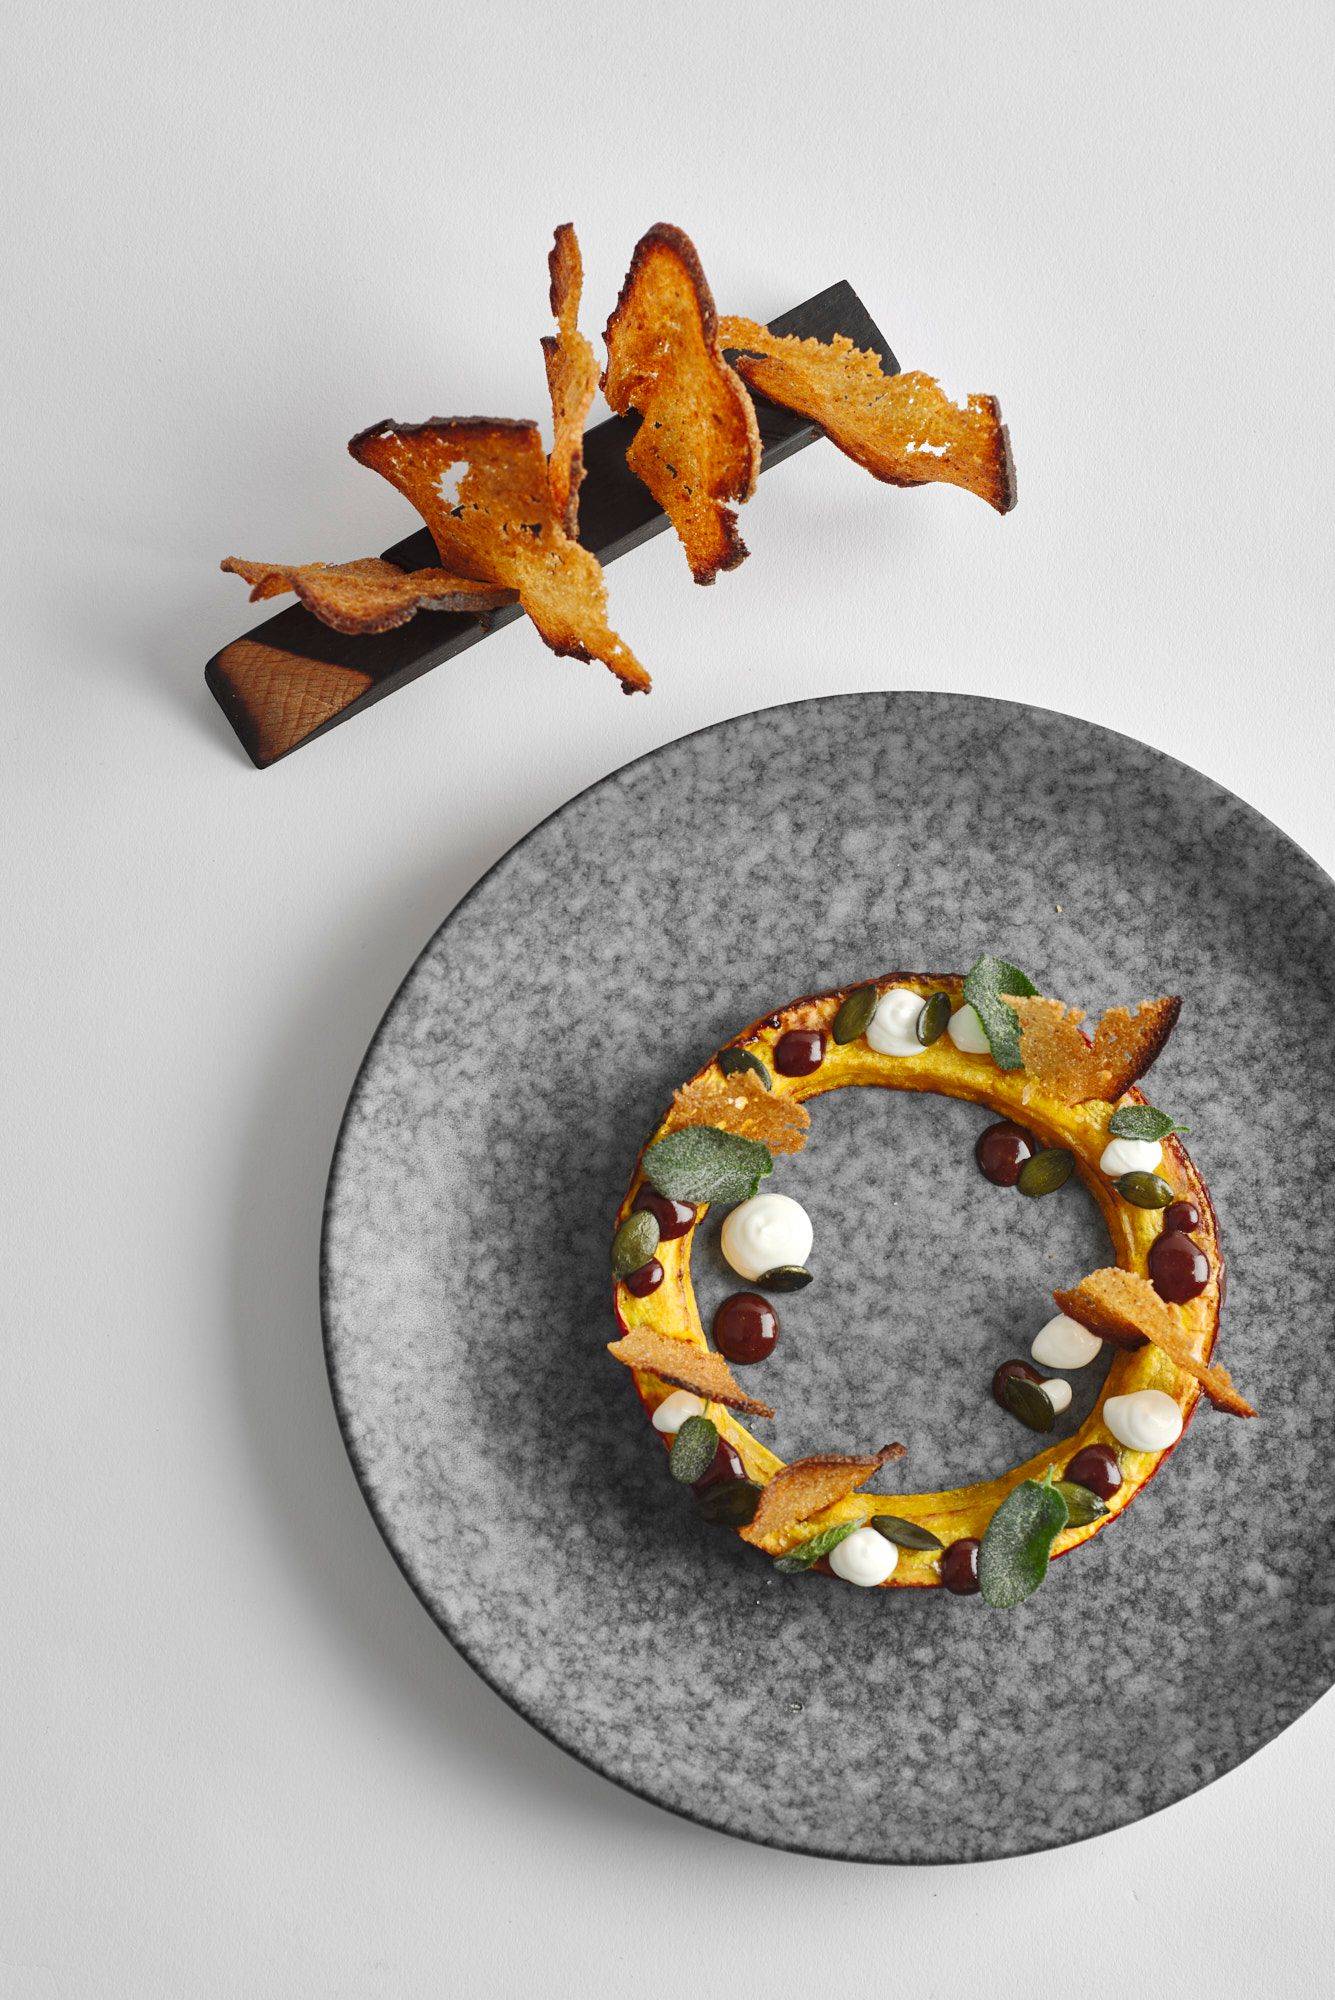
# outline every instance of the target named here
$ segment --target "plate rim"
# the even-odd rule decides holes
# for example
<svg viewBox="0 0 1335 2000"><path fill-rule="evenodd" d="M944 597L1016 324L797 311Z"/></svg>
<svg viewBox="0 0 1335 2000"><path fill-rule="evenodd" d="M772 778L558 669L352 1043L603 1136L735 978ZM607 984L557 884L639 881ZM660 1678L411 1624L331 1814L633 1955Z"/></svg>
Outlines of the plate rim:
<svg viewBox="0 0 1335 2000"><path fill-rule="evenodd" d="M1335 877L1296 839L1266 813L1206 771L1130 733L1056 707L960 689L905 687L810 695L730 714L653 746L590 781L538 819L493 860L441 918L412 959L387 1000L351 1082L340 1118L322 1198L318 1266L321 1338L327 1381L342 1441L360 1493L384 1545L419 1605L470 1670L530 1729L599 1778L671 1817L744 1844L819 1860L885 1868L931 1868L1010 1860L1081 1846L1094 1839L1112 1837L1185 1804L1231 1776L1303 1720L1335 1684L1335 1660L1332 1681L1284 1726L1203 1784L1116 1825L1046 1841L1002 1847L986 1854L896 1856L850 1853L844 1849L778 1837L761 1830L741 1831L687 1805L670 1804L630 1778L603 1767L581 1748L563 1738L553 1723L525 1709L446 1621L446 1608L434 1604L394 1541L358 1449L343 1392L331 1331L331 1213L354 1107L399 1001L441 936L489 882L527 844L591 794L670 751L760 716L820 707L921 698L1073 723L1097 735L1143 751L1211 786L1257 824L1284 841L1309 872L1313 885L1329 892L1335 905Z"/></svg>

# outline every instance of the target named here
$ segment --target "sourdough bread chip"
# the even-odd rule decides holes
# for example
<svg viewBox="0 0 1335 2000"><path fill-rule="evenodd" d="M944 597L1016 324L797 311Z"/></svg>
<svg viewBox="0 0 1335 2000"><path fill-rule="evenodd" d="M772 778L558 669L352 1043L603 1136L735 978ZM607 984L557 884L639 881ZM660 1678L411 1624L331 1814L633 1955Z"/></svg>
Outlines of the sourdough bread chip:
<svg viewBox="0 0 1335 2000"><path fill-rule="evenodd" d="M744 384L722 356L714 301L692 242L675 226L657 223L637 244L621 293L605 331L608 359L602 385L611 408L621 416L637 410L643 420L627 451L627 462L670 518L684 546L696 582L712 583L720 570L735 568L748 554L737 529L734 507L753 493L760 466L761 446L753 405Z"/></svg>
<svg viewBox="0 0 1335 2000"><path fill-rule="evenodd" d="M754 1416L773 1417L773 1408L743 1391L720 1354L692 1343L639 1326L608 1346L608 1352L626 1366L652 1374L672 1386L692 1391L705 1399Z"/></svg>
<svg viewBox="0 0 1335 2000"><path fill-rule="evenodd" d="M558 226L549 258L551 311L558 324L558 335L543 337L542 345L553 418L553 446L548 461L548 481L553 513L569 536L576 537L578 525L578 492L584 476L583 438L586 419L599 385L599 367L591 344L577 327L582 288L582 259L572 223Z"/></svg>
<svg viewBox="0 0 1335 2000"><path fill-rule="evenodd" d="M1140 1003L1134 1014L1121 1006L1107 1010L1094 1031L1093 1055L1104 1082L1099 1094L1112 1103L1145 1074L1161 1052L1180 1016L1182 1002L1180 996L1166 996Z"/></svg>
<svg viewBox="0 0 1335 2000"><path fill-rule="evenodd" d="M1015 506L1016 488L1009 438L995 397L973 394L960 406L927 373L884 374L879 354L859 349L842 334L830 342L775 335L752 320L730 316L722 321L718 334L724 347L736 353L736 367L749 386L777 404L810 418L838 448L881 481L903 487L946 482L973 493L1003 514Z"/></svg>
<svg viewBox="0 0 1335 2000"><path fill-rule="evenodd" d="M1141 1003L1134 1014L1121 1006L1106 1011L1089 1039L1082 1030L1083 1013L1047 996L1007 996L1006 1002L1020 1021L1022 1062L1026 1073L1048 1094L1069 1105L1097 1099L1114 1103L1147 1071L1162 1050L1180 1014L1181 999L1171 996Z"/></svg>
<svg viewBox="0 0 1335 2000"><path fill-rule="evenodd" d="M743 1538L762 1547L860 1488L885 1463L906 1456L905 1446L896 1442L869 1456L817 1455L785 1465L764 1488L752 1523L739 1531Z"/></svg>
<svg viewBox="0 0 1335 2000"><path fill-rule="evenodd" d="M649 688L650 676L607 623L605 578L596 558L568 535L553 509L546 460L537 425L527 420L435 418L417 426L384 422L354 436L348 449L357 461L381 473L411 501L427 524L444 566L516 592L523 608L549 646L560 655L605 662L628 692Z"/></svg>
<svg viewBox="0 0 1335 2000"><path fill-rule="evenodd" d="M740 1071L730 1075L709 1072L688 1082L675 1093L672 1107L661 1129L663 1135L685 1126L704 1125L716 1127L767 1146L771 1152L795 1153L804 1146L810 1125L810 1113L793 1097L770 1091L753 1072Z"/></svg>
<svg viewBox="0 0 1335 2000"><path fill-rule="evenodd" d="M1242 1417L1256 1416L1256 1412L1235 1387L1226 1367L1200 1360L1191 1333L1159 1296L1146 1277L1115 1267L1096 1270L1073 1289L1052 1293L1058 1309L1091 1331L1118 1346L1138 1345L1144 1339L1158 1347L1174 1364L1197 1380L1214 1406Z"/></svg>
<svg viewBox="0 0 1335 2000"><path fill-rule="evenodd" d="M387 632L408 622L421 609L478 615L515 601L514 589L488 585L438 568L406 572L381 558L368 558L332 565L315 562L302 565L269 564L232 557L222 561L221 570L238 575L249 584L252 603L292 591L312 614L335 630L351 635Z"/></svg>

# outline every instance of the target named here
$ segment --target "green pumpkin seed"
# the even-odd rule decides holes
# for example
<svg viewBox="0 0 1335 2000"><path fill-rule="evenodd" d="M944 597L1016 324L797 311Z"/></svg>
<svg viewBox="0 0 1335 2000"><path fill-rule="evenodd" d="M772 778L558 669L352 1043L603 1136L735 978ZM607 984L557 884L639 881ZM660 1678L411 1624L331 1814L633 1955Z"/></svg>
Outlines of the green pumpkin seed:
<svg viewBox="0 0 1335 2000"><path fill-rule="evenodd" d="M1055 1406L1040 1385L1019 1376L1009 1376L1003 1386L1003 1399L1008 1410L1031 1430L1044 1433L1052 1430L1056 1415Z"/></svg>
<svg viewBox="0 0 1335 2000"><path fill-rule="evenodd" d="M713 1462L718 1446L718 1431L713 1421L700 1413L686 1419L675 1435L669 1457L669 1469L672 1477L681 1483L692 1484L704 1476Z"/></svg>
<svg viewBox="0 0 1335 2000"><path fill-rule="evenodd" d="M1019 1192L1027 1197L1038 1198L1056 1191L1064 1185L1070 1177L1074 1164L1074 1156L1069 1150L1058 1148L1046 1148L1032 1155L1021 1167L1016 1184Z"/></svg>
<svg viewBox="0 0 1335 2000"><path fill-rule="evenodd" d="M660 1226L656 1217L647 1209L629 1214L616 1230L612 1243L611 1259L614 1276L623 1279L642 1269L654 1256L660 1241Z"/></svg>
<svg viewBox="0 0 1335 2000"><path fill-rule="evenodd" d="M1062 1496L1067 1505L1069 1525L1073 1527L1082 1527L1106 1515L1109 1511L1106 1502L1089 1489L1071 1481L1058 1481L1055 1488Z"/></svg>
<svg viewBox="0 0 1335 2000"><path fill-rule="evenodd" d="M800 1266L780 1266L764 1274L757 1282L763 1289L781 1293L791 1293L803 1289L812 1282L813 1273Z"/></svg>
<svg viewBox="0 0 1335 2000"><path fill-rule="evenodd" d="M751 1051L743 1048L729 1048L721 1052L717 1059L717 1066L722 1074L727 1075L749 1072L757 1076L766 1090L772 1090L772 1079L763 1061Z"/></svg>
<svg viewBox="0 0 1335 2000"><path fill-rule="evenodd" d="M868 1524L885 1538L901 1548L919 1551L936 1551L943 1547L942 1542L933 1534L918 1524L897 1516L881 1514L875 1514Z"/></svg>
<svg viewBox="0 0 1335 2000"><path fill-rule="evenodd" d="M867 985L855 989L846 996L833 1020L832 1033L835 1043L841 1045L852 1043L864 1035L876 1010L880 995L876 985Z"/></svg>
<svg viewBox="0 0 1335 2000"><path fill-rule="evenodd" d="M925 1047L934 1044L946 1030L951 1016L952 1008L950 996L943 992L937 992L929 997L918 1017L915 1030L918 1042Z"/></svg>
<svg viewBox="0 0 1335 2000"><path fill-rule="evenodd" d="M723 1481L709 1487L696 1497L697 1510L702 1519L713 1525L741 1527L749 1524L755 1516L763 1489L759 1484L747 1479Z"/></svg>
<svg viewBox="0 0 1335 2000"><path fill-rule="evenodd" d="M1151 1172L1136 1171L1124 1174L1115 1181L1116 1190L1126 1201L1140 1208L1154 1210L1166 1208L1176 1199L1174 1190L1163 1178Z"/></svg>

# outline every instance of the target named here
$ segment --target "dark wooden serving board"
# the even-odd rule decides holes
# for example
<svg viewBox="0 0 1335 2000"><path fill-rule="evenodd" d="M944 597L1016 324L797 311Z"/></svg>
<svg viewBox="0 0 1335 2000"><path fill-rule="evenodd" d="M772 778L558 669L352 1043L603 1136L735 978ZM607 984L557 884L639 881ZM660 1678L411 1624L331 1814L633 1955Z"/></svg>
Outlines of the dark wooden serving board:
<svg viewBox="0 0 1335 2000"><path fill-rule="evenodd" d="M324 625L298 603L270 617L216 654L205 667L206 681L253 763L262 769L357 714L522 614L517 604L483 617L421 611L408 623L382 635L345 636ZM580 492L580 540L606 565L670 525L649 492L626 465L625 453L638 420L612 417L585 433L586 478ZM843 280L769 323L773 332L828 340L837 333L881 354L887 374L899 366L853 288ZM762 446L762 472L798 451L821 434L813 424L755 395ZM382 551L386 559L406 569L435 566L440 558L426 528Z"/></svg>

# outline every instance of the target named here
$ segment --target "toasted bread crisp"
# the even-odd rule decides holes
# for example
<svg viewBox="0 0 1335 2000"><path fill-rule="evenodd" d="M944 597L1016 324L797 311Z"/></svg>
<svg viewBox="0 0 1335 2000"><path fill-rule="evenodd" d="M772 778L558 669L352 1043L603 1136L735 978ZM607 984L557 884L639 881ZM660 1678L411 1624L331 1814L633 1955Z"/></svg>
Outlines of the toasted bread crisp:
<svg viewBox="0 0 1335 2000"><path fill-rule="evenodd" d="M905 1446L896 1442L865 1458L832 1454L811 1456L784 1466L764 1488L753 1522L739 1531L745 1540L761 1545L819 1513L862 1486L885 1463L906 1456Z"/></svg>
<svg viewBox="0 0 1335 2000"><path fill-rule="evenodd" d="M731 503L745 502L754 489L760 466L761 446L753 405L741 379L722 357L714 301L692 242L675 226L657 223L637 244L618 302L604 332L609 360L601 385L613 410L622 416L635 409L644 419L627 452L627 462L670 518L684 546L697 584L712 583L720 570L734 569L746 556Z"/></svg>
<svg viewBox="0 0 1335 2000"><path fill-rule="evenodd" d="M433 419L417 426L383 422L353 437L348 448L356 460L380 472L410 500L426 522L445 566L513 591L548 645L560 655L604 661L629 691L648 689L650 676L606 622L606 584L597 558L568 536L553 508L538 425L527 420Z"/></svg>
<svg viewBox="0 0 1335 2000"><path fill-rule="evenodd" d="M718 333L723 347L737 352L736 366L746 383L770 400L811 419L839 449L883 482L903 487L945 482L973 493L1004 514L1015 505L1016 487L1009 440L995 397L972 394L962 406L952 401L932 378L922 371L886 376L879 354L857 349L849 338L837 334L830 343L773 334L750 319L731 317L723 319Z"/></svg>
<svg viewBox="0 0 1335 2000"><path fill-rule="evenodd" d="M768 1146L771 1152L794 1153L804 1147L811 1120L805 1108L792 1097L767 1090L754 1072L743 1071L731 1075L709 1072L678 1089L663 1128L664 1133L686 1126L710 1125Z"/></svg>
<svg viewBox="0 0 1335 2000"><path fill-rule="evenodd" d="M1112 1103L1149 1070L1165 1045L1180 1015L1182 1002L1179 996L1167 996L1141 1003L1134 1014L1122 1007L1107 1010L1094 1031L1093 1056L1104 1084L1098 1094Z"/></svg>
<svg viewBox="0 0 1335 2000"><path fill-rule="evenodd" d="M607 1347L610 1354L628 1367L650 1373L662 1380L738 1411L764 1417L773 1417L773 1408L743 1392L720 1354L640 1326Z"/></svg>
<svg viewBox="0 0 1335 2000"><path fill-rule="evenodd" d="M1019 1018L1023 1069L1047 1094L1070 1106L1104 1095L1104 1079L1091 1043L1079 1027L1085 1016L1080 1010L1067 1008L1062 1002L1042 996L1008 996L1006 1002Z"/></svg>
<svg viewBox="0 0 1335 2000"><path fill-rule="evenodd" d="M1114 1103L1150 1066L1161 1051L1180 1013L1181 999L1167 998L1142 1003L1134 1015L1123 1007L1108 1010L1097 1025L1091 1042L1082 1031L1083 1013L1044 996L1007 996L1006 1002L1020 1019L1023 1068L1046 1093L1069 1105L1097 1099Z"/></svg>
<svg viewBox="0 0 1335 2000"><path fill-rule="evenodd" d="M1201 1361L1195 1353L1191 1335L1145 1277L1114 1267L1097 1270L1072 1289L1052 1293L1059 1310L1116 1346L1139 1345L1138 1336L1153 1343L1184 1371L1197 1380L1215 1407L1246 1418L1257 1413L1235 1388L1226 1367Z"/></svg>
<svg viewBox="0 0 1335 2000"><path fill-rule="evenodd" d="M251 586L251 602L294 591L307 610L333 629L351 635L385 632L407 623L419 609L479 614L515 600L513 589L489 586L438 568L406 572L379 558L367 558L334 565L315 563L295 566L255 562L233 557L223 560L221 570L238 575Z"/></svg>
<svg viewBox="0 0 1335 2000"><path fill-rule="evenodd" d="M593 347L577 327L582 287L582 259L572 223L558 225L549 259L551 309L558 325L558 335L543 337L542 344L553 417L553 447L548 462L548 480L553 512L569 536L576 537L578 526L578 491L584 475L582 443L586 418L598 388L599 370Z"/></svg>

